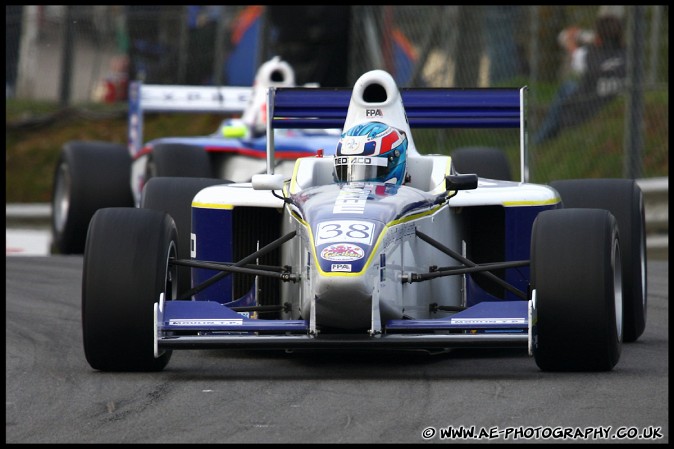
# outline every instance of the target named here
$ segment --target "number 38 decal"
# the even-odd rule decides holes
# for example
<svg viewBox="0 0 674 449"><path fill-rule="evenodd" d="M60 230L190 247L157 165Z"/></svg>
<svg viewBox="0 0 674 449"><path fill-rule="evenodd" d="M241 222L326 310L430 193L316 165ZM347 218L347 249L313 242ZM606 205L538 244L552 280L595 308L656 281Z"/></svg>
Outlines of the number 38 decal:
<svg viewBox="0 0 674 449"><path fill-rule="evenodd" d="M374 232L374 223L364 221L346 220L336 220L334 221L328 221L319 223L316 230L315 241L315 245L318 246L326 243L337 242L353 242L371 246Z"/></svg>

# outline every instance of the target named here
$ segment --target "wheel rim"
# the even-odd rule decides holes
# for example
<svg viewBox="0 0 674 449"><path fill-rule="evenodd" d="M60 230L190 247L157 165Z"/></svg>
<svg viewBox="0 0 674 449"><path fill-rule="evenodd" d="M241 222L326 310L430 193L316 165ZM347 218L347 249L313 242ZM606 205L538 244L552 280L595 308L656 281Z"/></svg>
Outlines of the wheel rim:
<svg viewBox="0 0 674 449"><path fill-rule="evenodd" d="M612 253L613 253L612 261L613 269L613 284L614 290L615 312L616 328L618 340L620 343L623 339L623 302L622 279L622 268L621 255L619 246L619 242L615 240Z"/></svg>
<svg viewBox="0 0 674 449"><path fill-rule="evenodd" d="M642 235L640 239L640 246L639 250L641 278L640 279L641 283L640 287L641 289L641 293L642 305L645 312L647 299L646 282L647 277L646 272L646 241L645 232L642 232ZM644 212L643 195L640 198L640 203L639 207L641 212L641 216L644 217ZM642 222L642 230L646 227Z"/></svg>
<svg viewBox="0 0 674 449"><path fill-rule="evenodd" d="M145 170L145 177L144 181L146 184L150 178L157 176L157 170L156 165L152 157L148 156L147 159Z"/></svg>
<svg viewBox="0 0 674 449"><path fill-rule="evenodd" d="M55 230L59 233L63 232L66 223L70 205L71 179L67 164L61 162L56 174L56 181L54 191L53 211L52 211Z"/></svg>
<svg viewBox="0 0 674 449"><path fill-rule="evenodd" d="M176 299L178 294L177 270L177 266L170 261L177 259L177 249L174 242L172 240L167 251L166 262L166 269L164 282L165 300L171 300Z"/></svg>

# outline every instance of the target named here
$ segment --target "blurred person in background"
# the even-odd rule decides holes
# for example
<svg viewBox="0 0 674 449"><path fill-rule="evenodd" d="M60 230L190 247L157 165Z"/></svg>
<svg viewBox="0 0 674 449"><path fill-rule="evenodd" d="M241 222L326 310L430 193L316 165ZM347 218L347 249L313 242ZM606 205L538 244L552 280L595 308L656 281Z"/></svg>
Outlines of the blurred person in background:
<svg viewBox="0 0 674 449"><path fill-rule="evenodd" d="M558 39L567 52L569 75L559 88L542 124L532 138L532 145L538 145L556 136L562 128L574 126L587 120L613 99L623 88L626 76L626 51L623 35L623 6L600 8L594 31L582 30L575 26L567 28L560 33Z"/></svg>
<svg viewBox="0 0 674 449"><path fill-rule="evenodd" d="M351 5L267 5L269 29L269 57L277 55L293 67L298 85L309 83L317 83L322 87L342 87L348 85L349 38L350 28Z"/></svg>
<svg viewBox="0 0 674 449"><path fill-rule="evenodd" d="M218 23L222 18L223 6L211 5L189 5L187 8L188 30L189 36L188 40L187 69L185 83L189 85L212 85L214 81L213 78L213 66L215 58L215 53Z"/></svg>

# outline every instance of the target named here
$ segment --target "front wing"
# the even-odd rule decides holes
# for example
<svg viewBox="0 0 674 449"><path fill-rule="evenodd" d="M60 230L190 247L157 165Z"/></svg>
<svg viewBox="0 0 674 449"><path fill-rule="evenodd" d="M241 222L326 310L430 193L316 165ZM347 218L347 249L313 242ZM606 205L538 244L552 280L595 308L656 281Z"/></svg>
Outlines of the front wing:
<svg viewBox="0 0 674 449"><path fill-rule="evenodd" d="M367 334L323 334L316 331L311 318L307 320L271 320L248 318L219 303L211 301L164 301L163 295L155 306L155 357L165 350L176 349L231 349L238 348L261 349L407 349L444 348L528 348L531 352L533 301L503 301L483 302L459 312L448 318L417 320L389 320L381 330L372 330ZM373 316L377 315L376 306L373 306Z"/></svg>

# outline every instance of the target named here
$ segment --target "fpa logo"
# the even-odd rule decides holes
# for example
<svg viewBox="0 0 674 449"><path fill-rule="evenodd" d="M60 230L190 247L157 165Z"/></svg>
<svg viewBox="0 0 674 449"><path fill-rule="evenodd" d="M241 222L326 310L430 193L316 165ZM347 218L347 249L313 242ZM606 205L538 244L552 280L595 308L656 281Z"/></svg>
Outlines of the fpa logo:
<svg viewBox="0 0 674 449"><path fill-rule="evenodd" d="M331 271L336 272L351 272L351 264L331 264Z"/></svg>
<svg viewBox="0 0 674 449"><path fill-rule="evenodd" d="M366 109L366 117L383 117L383 113L382 113L381 109Z"/></svg>

